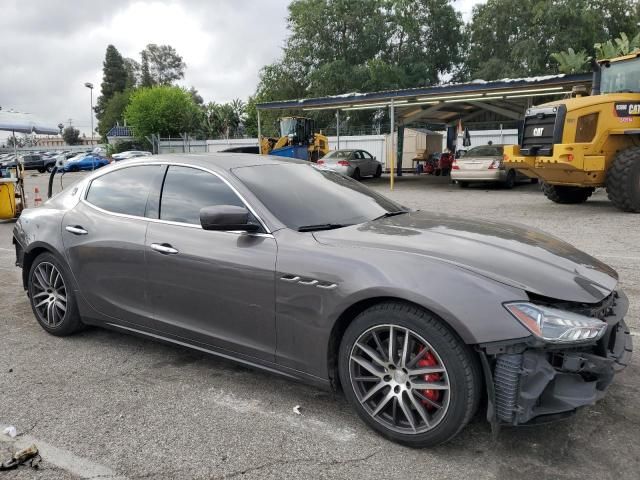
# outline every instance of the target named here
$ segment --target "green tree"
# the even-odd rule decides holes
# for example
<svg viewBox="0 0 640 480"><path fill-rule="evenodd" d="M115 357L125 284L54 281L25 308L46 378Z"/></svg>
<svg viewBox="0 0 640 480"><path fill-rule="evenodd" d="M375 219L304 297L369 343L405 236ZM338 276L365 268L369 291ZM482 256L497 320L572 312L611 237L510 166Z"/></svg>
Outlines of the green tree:
<svg viewBox="0 0 640 480"><path fill-rule="evenodd" d="M566 51L570 46L576 52L585 51L588 56L595 56L594 44L602 39L611 38L631 29L637 20L637 0L488 0L486 4L476 5L473 10L472 21L468 27L469 52L460 76L464 79L479 78L492 80L500 78L547 74L558 69L558 63L553 60L552 53Z"/></svg>
<svg viewBox="0 0 640 480"><path fill-rule="evenodd" d="M640 49L640 33L629 39L625 32L621 32L620 37L603 43L597 43L594 45L596 52L597 58L600 59L612 58L618 56L627 55L636 50Z"/></svg>
<svg viewBox="0 0 640 480"><path fill-rule="evenodd" d="M163 136L178 136L183 133L196 133L201 113L193 101L188 91L176 86L157 86L149 88L141 88L133 92L128 105L125 110L125 118L127 122L133 129L138 138L143 139L152 134L159 134Z"/></svg>
<svg viewBox="0 0 640 480"><path fill-rule="evenodd" d="M587 72L591 57L588 56L585 50L576 52L570 47L566 52L552 53L551 56L558 64L558 70L562 73L569 74Z"/></svg>
<svg viewBox="0 0 640 480"><path fill-rule="evenodd" d="M64 140L67 145L76 145L81 143L79 130L71 126L67 126L62 132L62 136Z"/></svg>
<svg viewBox="0 0 640 480"><path fill-rule="evenodd" d="M260 101L342 93L352 91L366 91L422 85L436 83L441 75L452 72L460 58L460 46L463 38L461 18L448 0L294 0L289 6L288 26L291 33L286 42L282 59L262 69L256 98Z"/></svg>
<svg viewBox="0 0 640 480"><path fill-rule="evenodd" d="M128 89L121 92L116 92L106 105L105 109L101 118L98 123L98 132L102 139L106 142L106 136L110 129L118 123L122 123L124 119L124 112L129 103L132 92L132 90Z"/></svg>
<svg viewBox="0 0 640 480"><path fill-rule="evenodd" d="M143 86L150 86L146 84L150 82L153 85L169 85L178 80L183 78L186 65L181 57L171 45L164 45L148 44L141 53L143 65L143 69L142 73L143 77Z"/></svg>
<svg viewBox="0 0 640 480"><path fill-rule="evenodd" d="M122 91L126 88L128 75L123 58L115 46L109 44L106 50L105 59L103 63L103 80L101 84L101 94L98 98L94 109L96 113L96 117L100 120L105 109L107 103L113 96L117 92Z"/></svg>
<svg viewBox="0 0 640 480"><path fill-rule="evenodd" d="M130 58L124 58L124 64L125 70L127 74L126 83L126 88L135 88L138 84L140 74L141 64L134 59Z"/></svg>
<svg viewBox="0 0 640 480"><path fill-rule="evenodd" d="M140 82L140 86L145 87L150 87L154 85L154 81L151 75L149 67L149 63L147 55L144 49L141 53L141 65Z"/></svg>

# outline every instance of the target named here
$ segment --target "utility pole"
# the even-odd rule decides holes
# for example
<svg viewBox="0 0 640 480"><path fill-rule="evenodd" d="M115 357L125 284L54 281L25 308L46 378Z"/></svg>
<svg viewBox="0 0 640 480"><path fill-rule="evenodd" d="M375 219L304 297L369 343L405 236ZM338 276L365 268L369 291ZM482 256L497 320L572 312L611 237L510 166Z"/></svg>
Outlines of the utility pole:
<svg viewBox="0 0 640 480"><path fill-rule="evenodd" d="M91 130L91 144L93 147L94 141L94 134L93 119L94 115L92 95L93 88L93 84L89 82L85 82L84 86L90 89L90 108Z"/></svg>

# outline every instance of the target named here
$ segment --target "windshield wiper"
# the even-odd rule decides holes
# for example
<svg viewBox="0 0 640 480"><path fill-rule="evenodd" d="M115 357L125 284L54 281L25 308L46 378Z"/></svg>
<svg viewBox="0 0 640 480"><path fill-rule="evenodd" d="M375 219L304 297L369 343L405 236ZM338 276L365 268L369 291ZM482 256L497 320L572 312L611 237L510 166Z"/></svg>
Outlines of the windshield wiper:
<svg viewBox="0 0 640 480"><path fill-rule="evenodd" d="M340 224L326 223L328 224L307 225L298 227L297 231L302 232L307 232L325 230L329 230L341 228L353 225L351 224Z"/></svg>
<svg viewBox="0 0 640 480"><path fill-rule="evenodd" d="M398 215L405 214L410 212L410 210L398 210L400 211L387 212L384 214L380 216L373 219L373 221L385 218L392 217Z"/></svg>

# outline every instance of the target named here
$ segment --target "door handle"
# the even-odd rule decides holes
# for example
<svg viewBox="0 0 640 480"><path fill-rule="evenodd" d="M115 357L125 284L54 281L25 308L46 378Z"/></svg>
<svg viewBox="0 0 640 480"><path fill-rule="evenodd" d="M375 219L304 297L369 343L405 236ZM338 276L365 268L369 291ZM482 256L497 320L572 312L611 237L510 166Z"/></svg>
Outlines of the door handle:
<svg viewBox="0 0 640 480"><path fill-rule="evenodd" d="M164 244L152 243L151 248L156 251L163 254L177 254L180 252L179 251L168 244Z"/></svg>
<svg viewBox="0 0 640 480"><path fill-rule="evenodd" d="M88 231L83 228L84 227L78 226L66 225L65 230L75 235L84 235L88 234Z"/></svg>

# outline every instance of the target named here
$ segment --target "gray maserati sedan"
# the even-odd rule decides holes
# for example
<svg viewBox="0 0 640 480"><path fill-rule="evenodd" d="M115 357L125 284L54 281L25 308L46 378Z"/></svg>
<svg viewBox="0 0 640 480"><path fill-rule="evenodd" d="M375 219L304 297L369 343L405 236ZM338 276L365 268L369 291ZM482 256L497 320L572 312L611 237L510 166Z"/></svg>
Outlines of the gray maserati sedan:
<svg viewBox="0 0 640 480"><path fill-rule="evenodd" d="M124 161L96 171L34 209L25 210L15 225L14 238L17 260L36 320L51 335L70 335L86 325L96 325L186 346L326 388L342 390L361 419L385 437L408 446L427 447L449 440L465 426L482 404L491 426L522 425L563 417L602 398L617 372L628 364L632 348L630 333L623 318L629 306L626 296L617 287L617 274L610 267L556 238L526 227L444 216L405 208L351 179L312 163L248 154L156 156Z"/></svg>

